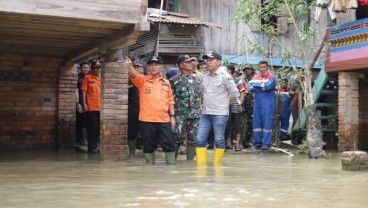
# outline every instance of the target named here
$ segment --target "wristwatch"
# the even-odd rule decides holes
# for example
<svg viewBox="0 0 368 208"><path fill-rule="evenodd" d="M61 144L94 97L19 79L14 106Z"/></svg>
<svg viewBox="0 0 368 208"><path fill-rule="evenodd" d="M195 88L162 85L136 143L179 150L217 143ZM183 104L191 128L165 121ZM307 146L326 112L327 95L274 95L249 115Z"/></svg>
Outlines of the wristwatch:
<svg viewBox="0 0 368 208"><path fill-rule="evenodd" d="M175 117L175 114L170 114L169 116L171 117Z"/></svg>

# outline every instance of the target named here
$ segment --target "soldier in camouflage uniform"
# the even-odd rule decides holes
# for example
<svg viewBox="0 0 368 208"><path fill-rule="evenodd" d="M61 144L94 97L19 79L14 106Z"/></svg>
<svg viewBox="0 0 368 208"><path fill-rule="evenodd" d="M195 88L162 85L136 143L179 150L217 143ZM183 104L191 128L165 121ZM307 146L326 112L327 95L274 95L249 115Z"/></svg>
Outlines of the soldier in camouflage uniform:
<svg viewBox="0 0 368 208"><path fill-rule="evenodd" d="M255 71L254 67L250 64L246 64L243 69L244 72L244 76L243 81L245 89L245 95L243 103L243 116L244 114L242 121L245 123L241 126L244 126L243 131L244 140L243 141L243 148L247 148L251 147L250 142L253 132L253 124L252 126L253 119L254 101L254 97L252 93L248 91L248 89L247 85L249 81L251 81L255 73Z"/></svg>
<svg viewBox="0 0 368 208"><path fill-rule="evenodd" d="M176 121L177 123L174 129L174 136L177 142L176 149L176 156L177 156L180 146L187 138L187 160L193 160L195 155L195 144L198 128L200 115L201 111L200 107L201 101L201 83L200 78L192 73L193 67L192 63L194 60L192 56L192 58L187 55L180 55L177 60L177 63L180 69L180 73L170 79L170 82L174 96L175 102L175 109Z"/></svg>

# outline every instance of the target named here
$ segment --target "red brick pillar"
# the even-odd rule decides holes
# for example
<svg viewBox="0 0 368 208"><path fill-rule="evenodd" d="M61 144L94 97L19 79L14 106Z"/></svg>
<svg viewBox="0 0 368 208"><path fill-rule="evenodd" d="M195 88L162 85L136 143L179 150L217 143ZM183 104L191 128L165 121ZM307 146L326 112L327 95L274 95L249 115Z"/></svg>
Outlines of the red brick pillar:
<svg viewBox="0 0 368 208"><path fill-rule="evenodd" d="M127 158L127 130L128 108L128 70L123 62L106 62L101 72L101 79L102 84L101 89L101 124L100 159L102 160L122 160Z"/></svg>
<svg viewBox="0 0 368 208"><path fill-rule="evenodd" d="M76 142L76 98L77 76L77 69L73 63L68 66L62 67L60 69L59 77L58 100L58 141L57 148L69 148L74 146Z"/></svg>
<svg viewBox="0 0 368 208"><path fill-rule="evenodd" d="M359 128L359 76L360 74L356 72L339 72L339 77L338 84L339 82L338 101L338 117L339 127L338 129L339 133L338 150L341 151L355 150L358 146Z"/></svg>

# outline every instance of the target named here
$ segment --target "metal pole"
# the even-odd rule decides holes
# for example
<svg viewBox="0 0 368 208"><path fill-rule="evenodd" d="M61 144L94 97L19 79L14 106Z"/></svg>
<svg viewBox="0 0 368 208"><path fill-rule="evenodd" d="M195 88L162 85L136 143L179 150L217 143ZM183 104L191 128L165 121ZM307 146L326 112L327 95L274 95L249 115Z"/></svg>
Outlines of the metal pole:
<svg viewBox="0 0 368 208"><path fill-rule="evenodd" d="M156 45L154 53L155 57L156 56L158 55L159 43L159 35L160 27L160 23L158 23L156 37Z"/></svg>
<svg viewBox="0 0 368 208"><path fill-rule="evenodd" d="M162 15L163 6L164 0L161 0L160 11L160 19Z"/></svg>
<svg viewBox="0 0 368 208"><path fill-rule="evenodd" d="M158 55L159 43L159 37L160 27L160 23L158 23L157 32L156 46L154 54L156 56ZM164 0L161 0L160 11L160 20L162 16L163 7L163 4Z"/></svg>

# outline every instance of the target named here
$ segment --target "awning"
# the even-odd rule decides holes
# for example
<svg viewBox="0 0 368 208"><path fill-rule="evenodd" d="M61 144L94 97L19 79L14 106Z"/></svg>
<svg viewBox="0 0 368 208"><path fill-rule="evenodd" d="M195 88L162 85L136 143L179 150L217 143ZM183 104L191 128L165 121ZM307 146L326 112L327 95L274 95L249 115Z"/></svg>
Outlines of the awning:
<svg viewBox="0 0 368 208"><path fill-rule="evenodd" d="M269 58L250 56L248 57L236 55L229 55L221 54L223 60L225 60L231 63L238 64L257 64L261 61L265 60L266 61L272 66L281 66L288 67L295 66L299 68L303 68L304 66L303 61L299 59L284 60L281 58ZM323 68L323 62L319 62L317 61L314 66L313 68Z"/></svg>
<svg viewBox="0 0 368 208"><path fill-rule="evenodd" d="M223 28L223 26L218 24L213 23L204 21L190 17L187 15L180 14L171 12L167 12L167 15L161 15L153 14L148 17L148 21L155 23L177 24L188 25L196 25L209 27L213 27L221 29Z"/></svg>

